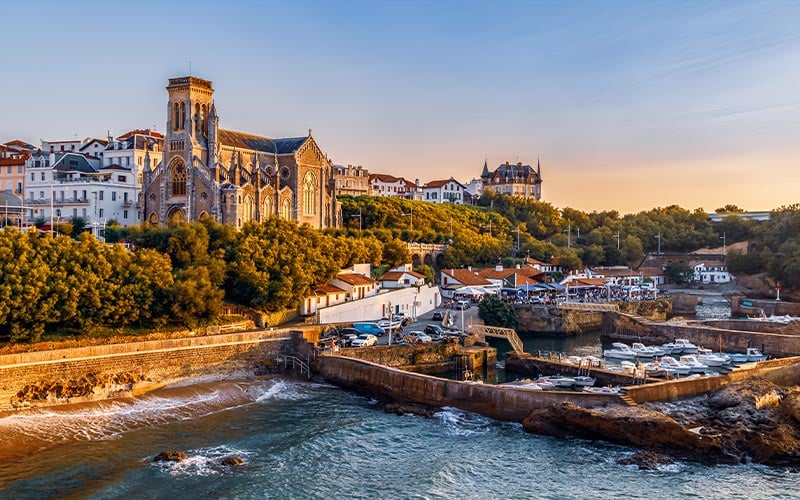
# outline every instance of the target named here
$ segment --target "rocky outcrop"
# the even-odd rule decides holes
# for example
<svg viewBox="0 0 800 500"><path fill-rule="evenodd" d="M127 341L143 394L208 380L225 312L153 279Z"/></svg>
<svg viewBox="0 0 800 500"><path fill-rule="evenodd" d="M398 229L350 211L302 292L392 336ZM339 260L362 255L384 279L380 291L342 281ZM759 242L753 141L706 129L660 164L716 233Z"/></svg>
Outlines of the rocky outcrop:
<svg viewBox="0 0 800 500"><path fill-rule="evenodd" d="M384 406L384 411L387 413L391 413L399 415L404 415L409 414L421 416L428 418L432 418L438 409L426 405L410 403L399 403L394 402L388 403Z"/></svg>
<svg viewBox="0 0 800 500"><path fill-rule="evenodd" d="M566 403L533 411L523 422L524 428L530 432L555 436L605 440L677 457L711 463L737 463L750 461L775 466L800 466L800 388L780 386L763 379L753 379L743 382L729 384L708 394L679 402L648 403L644 406L600 408L589 409Z"/></svg>
<svg viewBox="0 0 800 500"><path fill-rule="evenodd" d="M235 456L224 457L221 463L225 466L232 467L244 465L244 460L239 457Z"/></svg>
<svg viewBox="0 0 800 500"><path fill-rule="evenodd" d="M125 372L121 373L89 373L78 379L60 380L46 380L24 386L10 402L16 407L23 407L39 401L46 401L64 403L77 399L82 399L97 396L107 397L133 390L134 384L147 380L143 374Z"/></svg>
<svg viewBox="0 0 800 500"><path fill-rule="evenodd" d="M641 470L656 470L659 466L672 464L673 460L670 456L649 451L641 451L632 455L620 458L616 462L620 465L636 465Z"/></svg>
<svg viewBox="0 0 800 500"><path fill-rule="evenodd" d="M157 462L166 461L179 462L187 459L188 457L184 452L172 450L161 452L154 457L152 461Z"/></svg>
<svg viewBox="0 0 800 500"><path fill-rule="evenodd" d="M583 408L571 403L564 403L556 406L535 410L523 421L524 428L530 432L561 437L574 437L586 439L599 439L641 448L684 458L716 463L738 461L733 457L727 457L719 445L715 440L690 431L674 419L662 413L641 407Z"/></svg>

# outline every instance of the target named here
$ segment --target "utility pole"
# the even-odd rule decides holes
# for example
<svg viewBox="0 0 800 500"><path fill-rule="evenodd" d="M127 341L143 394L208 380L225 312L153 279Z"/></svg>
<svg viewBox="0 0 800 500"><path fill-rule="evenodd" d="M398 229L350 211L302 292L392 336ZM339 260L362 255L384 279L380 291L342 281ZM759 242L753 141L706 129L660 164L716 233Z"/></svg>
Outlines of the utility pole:
<svg viewBox="0 0 800 500"><path fill-rule="evenodd" d="M362 230L362 215L360 207L359 209L359 213L356 215L352 215L351 218L358 218L359 220L359 232L363 231Z"/></svg>
<svg viewBox="0 0 800 500"><path fill-rule="evenodd" d="M620 247L620 232L618 231L615 235L615 236L617 240L617 248L619 251Z"/></svg>
<svg viewBox="0 0 800 500"><path fill-rule="evenodd" d="M727 254L726 249L726 234L724 231L723 234L721 238L723 242L723 253L726 257Z"/></svg>
<svg viewBox="0 0 800 500"><path fill-rule="evenodd" d="M660 255L661 253L660 246L661 248L661 232L660 232L655 236L658 240L657 255Z"/></svg>
<svg viewBox="0 0 800 500"><path fill-rule="evenodd" d="M486 228L488 227L490 231L490 238L492 235L492 221L490 218L489 223L490 224L482 226L482 228Z"/></svg>
<svg viewBox="0 0 800 500"><path fill-rule="evenodd" d="M571 246L571 222L568 226L568 229L565 231L568 235L568 248L572 247Z"/></svg>

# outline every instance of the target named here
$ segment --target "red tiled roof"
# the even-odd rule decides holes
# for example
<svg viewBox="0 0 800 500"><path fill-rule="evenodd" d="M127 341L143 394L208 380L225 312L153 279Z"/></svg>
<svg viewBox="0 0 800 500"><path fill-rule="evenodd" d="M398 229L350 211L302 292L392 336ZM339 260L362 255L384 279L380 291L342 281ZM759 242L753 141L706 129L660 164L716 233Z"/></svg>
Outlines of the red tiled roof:
<svg viewBox="0 0 800 500"><path fill-rule="evenodd" d="M474 272L468 269L450 269L441 271L464 285L473 286L477 286L492 285L489 281L479 276Z"/></svg>
<svg viewBox="0 0 800 500"><path fill-rule="evenodd" d="M345 293L345 291L333 285L329 284L326 284L313 287L312 292L319 294L328 294L326 295L332 294Z"/></svg>
<svg viewBox="0 0 800 500"><path fill-rule="evenodd" d="M376 282L368 277L361 274L353 273L344 273L336 276L336 278L344 282L354 286L374 284Z"/></svg>
<svg viewBox="0 0 800 500"><path fill-rule="evenodd" d="M424 275L413 271L390 271L381 276L380 279L382 281L396 281L402 278L406 274L414 277L418 279L425 279Z"/></svg>
<svg viewBox="0 0 800 500"><path fill-rule="evenodd" d="M388 174L370 174L368 180L371 184L375 179L382 181L380 182L388 183L405 182L405 179L392 176Z"/></svg>
<svg viewBox="0 0 800 500"><path fill-rule="evenodd" d="M452 181L449 179L445 180L437 180L431 181L425 184L424 188L437 188L441 187Z"/></svg>

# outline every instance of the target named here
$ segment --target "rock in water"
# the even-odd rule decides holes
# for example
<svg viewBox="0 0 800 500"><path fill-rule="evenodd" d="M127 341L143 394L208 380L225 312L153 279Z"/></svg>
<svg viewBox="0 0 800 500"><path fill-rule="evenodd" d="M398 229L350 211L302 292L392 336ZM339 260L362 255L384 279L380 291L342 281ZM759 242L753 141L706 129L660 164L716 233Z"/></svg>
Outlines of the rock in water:
<svg viewBox="0 0 800 500"><path fill-rule="evenodd" d="M154 462L163 461L170 461L179 462L187 459L188 457L184 452L171 450L162 452L156 455L153 460Z"/></svg>
<svg viewBox="0 0 800 500"><path fill-rule="evenodd" d="M641 451L629 456L618 459L617 463L621 465L636 465L641 470L655 470L660 465L668 465L673 463L673 461L669 456L649 451Z"/></svg>
<svg viewBox="0 0 800 500"><path fill-rule="evenodd" d="M421 404L407 403L387 403L384 407L384 411L387 413L393 413L399 415L411 414L421 416L428 418L432 418L437 410Z"/></svg>
<svg viewBox="0 0 800 500"><path fill-rule="evenodd" d="M244 460L239 457L235 456L229 456L231 457L226 457L222 460L222 464L226 466L240 466L244 464Z"/></svg>

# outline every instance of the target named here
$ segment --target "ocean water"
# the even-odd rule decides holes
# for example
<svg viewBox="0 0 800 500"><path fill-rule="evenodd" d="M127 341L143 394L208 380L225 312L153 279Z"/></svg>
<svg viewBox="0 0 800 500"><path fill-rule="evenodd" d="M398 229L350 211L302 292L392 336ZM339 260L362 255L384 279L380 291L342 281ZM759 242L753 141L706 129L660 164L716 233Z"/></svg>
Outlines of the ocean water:
<svg viewBox="0 0 800 500"><path fill-rule="evenodd" d="M634 453L631 449L606 443L528 435L518 424L499 422L455 409L444 409L433 418L385 414L378 402L328 385L283 379L196 381L177 387L170 387L136 398L24 412L0 418L0 498L273 498L277 499L514 498L647 498L667 496L674 498L799 498L800 473L785 469L751 465L712 466L680 461L651 472L616 464L617 459ZM190 457L181 463L153 463L152 457L163 450L182 450ZM233 455L243 458L245 464L231 469L220 465L221 458Z"/></svg>

